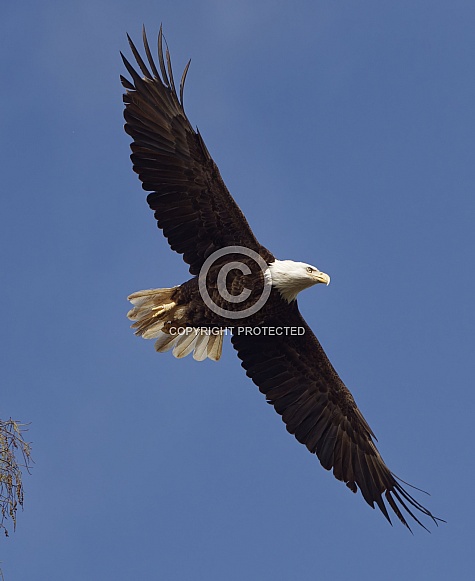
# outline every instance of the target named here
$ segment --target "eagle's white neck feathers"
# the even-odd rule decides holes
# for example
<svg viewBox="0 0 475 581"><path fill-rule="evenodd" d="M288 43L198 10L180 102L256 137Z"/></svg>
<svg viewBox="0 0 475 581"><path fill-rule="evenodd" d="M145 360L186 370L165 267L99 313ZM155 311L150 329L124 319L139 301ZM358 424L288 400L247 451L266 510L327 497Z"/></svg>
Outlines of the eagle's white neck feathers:
<svg viewBox="0 0 475 581"><path fill-rule="evenodd" d="M305 263L288 260L275 260L275 262L271 263L265 273L266 278L280 293L283 298L289 303L295 300L299 292L318 283L324 283L328 285L330 281L330 277L320 271L315 267Z"/></svg>

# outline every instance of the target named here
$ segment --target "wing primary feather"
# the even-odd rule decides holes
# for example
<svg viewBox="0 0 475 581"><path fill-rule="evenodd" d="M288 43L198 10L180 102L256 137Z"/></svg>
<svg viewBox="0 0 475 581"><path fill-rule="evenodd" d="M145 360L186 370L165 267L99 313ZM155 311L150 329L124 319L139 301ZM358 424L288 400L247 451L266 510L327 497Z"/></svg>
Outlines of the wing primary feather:
<svg viewBox="0 0 475 581"><path fill-rule="evenodd" d="M392 523L390 517L383 500L381 495L379 495L374 499L377 504L380 510L385 517L392 526Z"/></svg>
<svg viewBox="0 0 475 581"><path fill-rule="evenodd" d="M166 57L168 72L172 90L176 95L176 90L174 80L170 53L165 38L166 50Z"/></svg>
<svg viewBox="0 0 475 581"><path fill-rule="evenodd" d="M133 42L129 35L127 33L127 38L131 49L134 56L143 74L146 78L152 79L152 76L140 55Z"/></svg>
<svg viewBox="0 0 475 581"><path fill-rule="evenodd" d="M373 497L380 510L391 525L392 524L382 497L382 492L388 488L385 476L382 471L378 456L367 456L366 459L370 472L373 476L376 488L373 488Z"/></svg>
<svg viewBox="0 0 475 581"><path fill-rule="evenodd" d="M423 493L429 496L430 496L430 493L407 482L393 473L391 471L392 476L399 481L413 489Z"/></svg>
<svg viewBox="0 0 475 581"><path fill-rule="evenodd" d="M126 78L121 75L120 76L121 83L125 89L130 90L135 90L135 88Z"/></svg>
<svg viewBox="0 0 475 581"><path fill-rule="evenodd" d="M386 498L390 506L402 524L407 527L409 531L410 531L412 535L413 533L409 525L404 518L399 508L395 502L389 490L387 490L385 494L385 498Z"/></svg>
<svg viewBox="0 0 475 581"><path fill-rule="evenodd" d="M364 498L369 505L374 509L374 504L371 493L369 488L370 480L371 476L370 476L364 453L358 445L355 451L357 462L357 467L359 467L359 476L357 470L357 479L356 481L361 491Z"/></svg>
<svg viewBox="0 0 475 581"><path fill-rule="evenodd" d="M158 48L159 64L164 84L169 88L170 84L168 77L163 56L163 35L162 24L160 27L158 38Z"/></svg>
<svg viewBox="0 0 475 581"><path fill-rule="evenodd" d="M121 56L122 59L127 70L136 84L140 84L142 80L135 70L123 54L124 53L120 52Z"/></svg>
<svg viewBox="0 0 475 581"><path fill-rule="evenodd" d="M143 39L143 42L147 58L153 74L155 78L160 80L161 82L160 76L157 69L151 53L147 37L146 32L145 26L143 25L142 35Z"/></svg>
<svg viewBox="0 0 475 581"><path fill-rule="evenodd" d="M180 103L183 109L184 106L183 101L184 87L189 67L191 63L191 58L186 65L184 70L182 76L180 83Z"/></svg>

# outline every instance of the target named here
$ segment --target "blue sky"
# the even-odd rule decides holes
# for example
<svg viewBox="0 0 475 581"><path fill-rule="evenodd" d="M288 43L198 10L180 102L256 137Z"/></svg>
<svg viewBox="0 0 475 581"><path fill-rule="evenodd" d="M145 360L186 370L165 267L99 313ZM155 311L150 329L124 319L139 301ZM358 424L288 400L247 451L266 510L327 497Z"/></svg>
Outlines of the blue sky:
<svg viewBox="0 0 475 581"><path fill-rule="evenodd" d="M16 533L0 541L1 565L7 580L162 579L170 580L429 579L468 578L473 570L473 492L474 270L475 5L468 1L218 1L54 2L46 0L3 5L0 133L2 161L1 296L3 307L0 417L29 421L35 467L25 480L25 511L19 515ZM432 494L417 497L448 523L429 533L393 526L335 479L285 429L282 422L244 373L229 342L219 364L155 354L152 343L136 338L128 327L126 295L141 288L172 286L188 279L187 268L161 237L129 160L129 139L123 131L119 50L127 52L126 31L139 43L142 22L153 39L163 21L177 77L191 56L184 103L191 122L198 126L226 182L261 242L278 256L312 263L331 275L332 285L308 290L300 298L300 307L376 434L382 456L395 473Z"/></svg>

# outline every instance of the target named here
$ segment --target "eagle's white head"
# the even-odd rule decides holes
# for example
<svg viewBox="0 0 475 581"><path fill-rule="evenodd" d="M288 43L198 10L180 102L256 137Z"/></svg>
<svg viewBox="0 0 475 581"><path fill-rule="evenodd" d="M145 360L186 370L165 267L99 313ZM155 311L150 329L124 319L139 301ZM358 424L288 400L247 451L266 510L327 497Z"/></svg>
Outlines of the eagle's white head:
<svg viewBox="0 0 475 581"><path fill-rule="evenodd" d="M321 283L330 284L330 277L313 266L302 262L295 262L291 260L275 260L275 262L271 263L266 271L265 275L267 279L280 293L284 299L288 302L295 300L299 292L316 284Z"/></svg>

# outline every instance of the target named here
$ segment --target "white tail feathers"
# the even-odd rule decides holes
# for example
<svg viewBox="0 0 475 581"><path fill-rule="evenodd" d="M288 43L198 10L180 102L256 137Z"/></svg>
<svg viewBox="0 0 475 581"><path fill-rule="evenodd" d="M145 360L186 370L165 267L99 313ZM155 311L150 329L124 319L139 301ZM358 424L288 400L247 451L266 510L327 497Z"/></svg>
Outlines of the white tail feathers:
<svg viewBox="0 0 475 581"><path fill-rule="evenodd" d="M180 329L180 333L174 334L170 334L160 331L157 339L155 343L155 350L158 352L166 352L173 348L173 355L177 358L183 358L193 352L193 358L198 361L202 361L208 358L217 361L221 358L224 331L219 329L211 329L201 328L185 327Z"/></svg>
<svg viewBox="0 0 475 581"><path fill-rule="evenodd" d="M186 314L186 306L177 304L172 298L176 287L172 288L154 289L139 291L131 295L127 298L134 306L127 314L128 318L134 321L133 327L136 334L146 339L156 338L155 349L159 352L165 352L173 348L173 355L178 358L182 358L193 352L193 358L198 361L202 361L208 358L217 361L221 358L224 330L180 326L180 319Z"/></svg>

